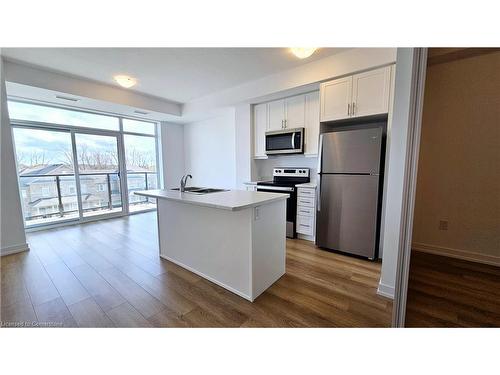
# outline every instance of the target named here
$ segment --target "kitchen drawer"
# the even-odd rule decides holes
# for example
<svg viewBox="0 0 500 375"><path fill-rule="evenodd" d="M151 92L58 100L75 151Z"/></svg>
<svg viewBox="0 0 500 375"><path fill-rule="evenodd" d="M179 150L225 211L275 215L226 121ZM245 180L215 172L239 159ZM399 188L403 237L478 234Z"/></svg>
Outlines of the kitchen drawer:
<svg viewBox="0 0 500 375"><path fill-rule="evenodd" d="M314 217L315 213L315 209L313 207L309 207L298 205L297 208L297 215L303 216Z"/></svg>
<svg viewBox="0 0 500 375"><path fill-rule="evenodd" d="M297 215L297 219L296 232L302 234L312 236L314 233L314 227L313 229L314 221L314 217L304 216Z"/></svg>
<svg viewBox="0 0 500 375"><path fill-rule="evenodd" d="M305 188L298 188L298 197L310 197L314 198L315 196L315 189Z"/></svg>
<svg viewBox="0 0 500 375"><path fill-rule="evenodd" d="M314 207L315 199L314 197L310 197L298 196L297 201L297 206Z"/></svg>

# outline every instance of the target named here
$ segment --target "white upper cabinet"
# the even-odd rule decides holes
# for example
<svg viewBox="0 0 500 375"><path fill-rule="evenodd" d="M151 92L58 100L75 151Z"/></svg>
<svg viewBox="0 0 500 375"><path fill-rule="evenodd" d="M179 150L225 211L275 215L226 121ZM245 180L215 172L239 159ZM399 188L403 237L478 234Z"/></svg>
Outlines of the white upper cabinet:
<svg viewBox="0 0 500 375"><path fill-rule="evenodd" d="M353 78L353 89L352 98L353 106L351 110L352 117L356 117L380 114L388 112L389 104L391 71L391 67L386 67L374 70L354 75Z"/></svg>
<svg viewBox="0 0 500 375"><path fill-rule="evenodd" d="M322 83L320 87L321 95L321 121L329 121L388 113L390 92L391 66L386 67Z"/></svg>
<svg viewBox="0 0 500 375"><path fill-rule="evenodd" d="M268 130L271 131L279 130L283 129L284 125L285 115L285 101L284 99L273 101L268 103L268 120L269 118L268 126Z"/></svg>
<svg viewBox="0 0 500 375"><path fill-rule="evenodd" d="M319 91L315 91L305 95L305 119L305 155L310 156L317 155L318 153L319 130L320 124L320 98Z"/></svg>
<svg viewBox="0 0 500 375"><path fill-rule="evenodd" d="M305 127L306 119L306 106L305 95L299 95L285 99L285 112L284 127L289 129L294 128Z"/></svg>
<svg viewBox="0 0 500 375"><path fill-rule="evenodd" d="M330 121L349 117L350 113L350 108L352 96L352 76L342 78L327 82L321 84L320 88L321 96L321 121Z"/></svg>
<svg viewBox="0 0 500 375"><path fill-rule="evenodd" d="M266 157L265 148L265 133L268 129L268 107L267 103L263 103L254 106L254 157L258 158L261 157Z"/></svg>
<svg viewBox="0 0 500 375"><path fill-rule="evenodd" d="M265 135L266 131L271 131L298 128L305 128L305 137L304 141L305 145L304 154L308 156L318 155L319 119L319 91L308 93L266 103L255 105L253 110L254 132L254 158L267 158L265 151Z"/></svg>

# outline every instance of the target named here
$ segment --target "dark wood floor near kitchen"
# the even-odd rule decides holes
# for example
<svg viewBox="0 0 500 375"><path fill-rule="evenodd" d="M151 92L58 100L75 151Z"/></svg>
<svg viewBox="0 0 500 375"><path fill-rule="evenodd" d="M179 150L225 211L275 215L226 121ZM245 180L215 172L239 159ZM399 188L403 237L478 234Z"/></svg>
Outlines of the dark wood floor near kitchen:
<svg viewBox="0 0 500 375"><path fill-rule="evenodd" d="M429 254L413 250L411 259L406 318L406 327L500 327L500 268L492 266L446 257Z"/></svg>
<svg viewBox="0 0 500 375"><path fill-rule="evenodd" d="M392 305L390 300L376 294L381 264L318 250L309 242L298 240L287 240L287 272L281 279L252 303L245 300L186 270L158 257L156 214L151 212L128 217L31 233L28 235L31 251L2 258L1 271L1 319L4 326L15 325L15 322L34 322L38 326L99 327L360 327L379 327L390 326Z"/></svg>

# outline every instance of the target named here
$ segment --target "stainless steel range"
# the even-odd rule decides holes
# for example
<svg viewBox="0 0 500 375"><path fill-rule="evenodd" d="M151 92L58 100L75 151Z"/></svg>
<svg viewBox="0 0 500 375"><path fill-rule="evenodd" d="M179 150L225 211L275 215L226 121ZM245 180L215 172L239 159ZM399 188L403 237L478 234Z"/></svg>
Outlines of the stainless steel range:
<svg viewBox="0 0 500 375"><path fill-rule="evenodd" d="M296 185L298 184L310 182L310 172L309 168L299 168L279 167L273 169L273 180L271 181L257 182L257 191L270 192L278 192L287 193L291 196L287 200L287 217L286 234L288 238L296 238L296 220L297 198L297 194Z"/></svg>

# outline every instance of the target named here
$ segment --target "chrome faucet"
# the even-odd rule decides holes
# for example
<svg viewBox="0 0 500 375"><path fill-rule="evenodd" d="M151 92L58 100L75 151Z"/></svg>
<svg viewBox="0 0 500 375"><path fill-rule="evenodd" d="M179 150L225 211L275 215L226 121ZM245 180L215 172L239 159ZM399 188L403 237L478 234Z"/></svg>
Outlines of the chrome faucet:
<svg viewBox="0 0 500 375"><path fill-rule="evenodd" d="M180 181L180 192L184 192L186 187L187 181L188 178L192 178L192 175L188 174L182 177Z"/></svg>

